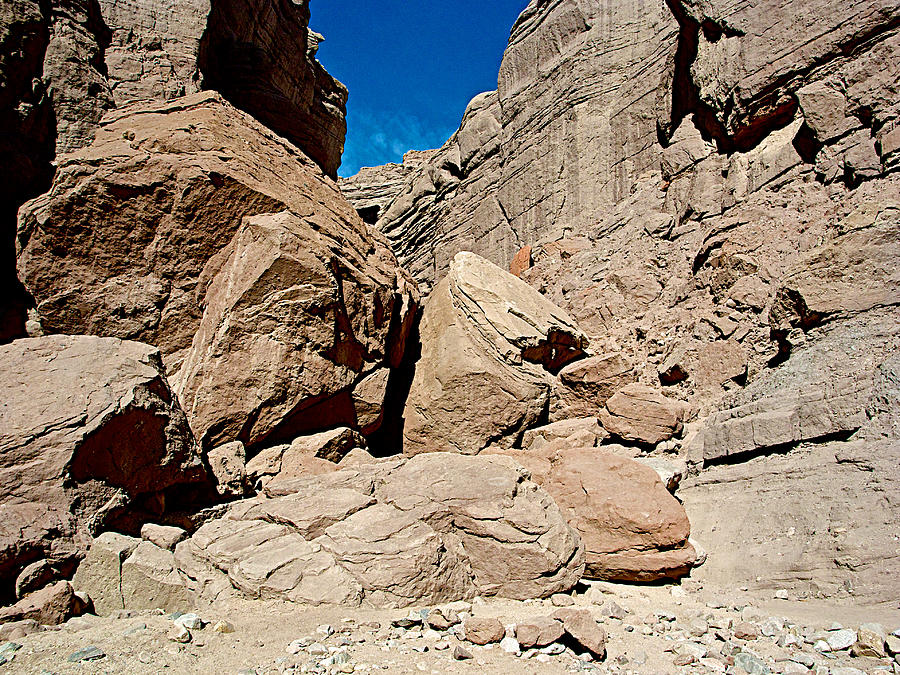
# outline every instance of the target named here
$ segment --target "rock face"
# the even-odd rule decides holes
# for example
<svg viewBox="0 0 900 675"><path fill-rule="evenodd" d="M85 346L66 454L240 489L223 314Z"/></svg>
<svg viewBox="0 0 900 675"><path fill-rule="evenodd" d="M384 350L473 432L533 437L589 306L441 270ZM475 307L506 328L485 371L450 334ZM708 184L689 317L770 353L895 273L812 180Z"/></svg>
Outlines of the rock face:
<svg viewBox="0 0 900 675"><path fill-rule="evenodd" d="M207 88L221 92L225 98L301 148L329 175L336 178L346 132L345 109L347 90L314 59L319 39L308 39L309 8L307 2L239 0L211 3L207 0L177 0L162 5L151 0L54 0L47 2L19 0L6 3L0 12L0 119L4 133L0 145L0 164L9 178L0 190L0 281L13 291L0 303L0 342L25 335L25 309L29 302L15 275L14 243L16 211L23 202L49 189L54 172L53 157L90 145L103 112L132 101L167 101Z"/></svg>
<svg viewBox="0 0 900 675"><path fill-rule="evenodd" d="M424 165L433 153L432 151L410 151L405 153L401 164L389 164L377 167L364 167L351 178L339 178L339 185L344 195L357 211L365 222L373 225L377 223L378 218L390 204L403 187L406 180L416 169Z"/></svg>
<svg viewBox="0 0 900 675"><path fill-rule="evenodd" d="M102 20L96 0L61 0L44 3L28 0L5 3L0 12L0 128L4 129L0 143L0 163L7 178L0 187L0 283L11 291L0 302L0 342L24 336L27 296L16 277L14 247L16 211L22 203L48 189L53 176L52 162L54 155L89 143L93 128L105 110L114 106L102 72L103 52L109 40L108 30Z"/></svg>
<svg viewBox="0 0 900 675"><path fill-rule="evenodd" d="M470 252L457 254L449 274L427 299L420 326L422 349L404 412L404 453L452 449L467 454L477 453L492 443L508 446L538 420L547 404L552 376L550 371L581 355L588 341L573 320L520 280Z"/></svg>
<svg viewBox="0 0 900 675"><path fill-rule="evenodd" d="M698 557L688 539L692 530L685 509L666 489L655 470L631 459L613 454L604 447L584 447L559 442L525 451L509 450L505 453L530 470L533 479L552 496L570 523L581 535L585 548L585 576L596 579L645 582L665 578L677 578L688 573Z"/></svg>
<svg viewBox="0 0 900 675"><path fill-rule="evenodd" d="M3 513L0 568L4 597L10 592L19 569L41 557L61 565L79 555L91 537L108 527L128 523L129 514L142 509L163 509L165 492L175 487L185 495L190 484L205 484L207 478L185 416L172 395L163 372L159 352L148 345L108 338L67 336L18 340L0 349L5 397L0 413L0 509Z"/></svg>
<svg viewBox="0 0 900 675"><path fill-rule="evenodd" d="M622 386L638 383L686 404L682 421L669 424L663 445L700 473L681 492L712 565L701 572L709 583L754 586L784 522L808 537L788 535L770 576L798 593L876 597L885 579L896 573L895 554L850 535L836 543L826 532L860 509L875 509L868 538L887 542L896 507L868 501L869 489L889 491L900 428L884 401L893 401L897 387L890 353L896 346L900 289L896 263L900 238L898 8L880 0L810 5L806 0L726 2L535 2L516 21L499 75L498 91L474 98L456 134L408 177L377 220L417 279L439 283L457 250L474 250L504 267L513 262L519 275L580 323L598 355L616 354L624 367L610 369L611 388L599 377L565 377L588 362L563 369L551 395L550 420L610 414L609 400ZM742 512L759 514L746 537L736 530ZM776 494L805 494L795 515ZM845 493L843 510L830 495L837 485ZM877 469L859 472L846 453Z"/></svg>
<svg viewBox="0 0 900 675"><path fill-rule="evenodd" d="M330 181L296 149L212 93L201 93L161 105L137 105L110 114L103 122L92 145L61 160L53 190L22 208L18 238L20 273L36 299L45 332L96 333L143 340L160 346L173 381L199 440L208 448L238 439L250 446L283 430L288 440L307 428L356 423L362 417L373 428L372 387L366 383L357 414L352 392L372 374L399 364L418 298L415 287L403 276L382 239L361 222Z"/></svg>
<svg viewBox="0 0 900 675"><path fill-rule="evenodd" d="M406 459L394 459L294 481L296 491L274 498L259 497L233 503L224 517L208 521L191 538L178 544L174 556L144 541L120 567L123 593L130 565L146 570L136 588L146 590L122 598L125 608L148 607L147 593L163 597L209 599L236 592L252 598L275 598L314 605L329 604L397 607L486 595L516 598L545 597L574 587L583 572L583 551L578 538L549 496L528 479L521 467L504 457L467 457L455 454L437 453ZM97 540L78 574L92 581L100 567L111 573L106 587L118 588L115 565L104 562L119 549ZM154 566L142 562L159 558Z"/></svg>
<svg viewBox="0 0 900 675"><path fill-rule="evenodd" d="M498 91L481 94L470 102L457 133L423 166L414 171L378 219L378 227L387 234L402 264L426 287L444 277L456 251L470 250L505 268L522 246L563 228L578 232L596 222L604 211L628 193L638 176L652 167L660 152L655 145L657 108L667 106L657 92L668 76L668 60L676 51L678 24L663 2L627 1L612 5L571 0L550 5L533 0L514 24L498 77ZM387 175L370 172L351 181L354 186L383 184ZM619 96L614 100L604 93L617 88Z"/></svg>

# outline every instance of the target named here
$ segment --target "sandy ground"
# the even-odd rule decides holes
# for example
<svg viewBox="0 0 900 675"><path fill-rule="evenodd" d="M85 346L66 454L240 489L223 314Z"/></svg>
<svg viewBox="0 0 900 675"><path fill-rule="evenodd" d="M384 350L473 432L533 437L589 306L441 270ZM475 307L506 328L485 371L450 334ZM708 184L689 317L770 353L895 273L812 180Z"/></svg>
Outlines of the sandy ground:
<svg viewBox="0 0 900 675"><path fill-rule="evenodd" d="M861 607L844 604L774 600L737 592L725 594L695 588L687 592L680 586L638 586L599 584L572 595L575 606L589 608L608 631L607 656L603 662L586 662L571 650L538 660L535 653L518 656L503 651L496 645L483 649L452 636L422 636L421 629L404 630L390 627L391 621L406 616L410 610L309 608L277 602L244 601L196 610L209 625L192 633L192 642L183 645L169 639L175 622L162 611L137 612L128 616L75 618L57 630L40 631L15 640L21 647L11 662L0 667L0 673L68 674L117 673L173 673L221 675L317 672L462 673L561 673L586 671L605 673L717 673L711 661L676 667L673 647L687 641L702 644L718 657L738 646L759 656L774 672L784 672L789 657L802 653L813 657L821 672L841 672L835 669L849 665L871 675L893 672L891 660L817 654L808 643L802 649L777 647L778 634L752 640L722 639L713 627L702 637L690 634L692 621L704 620L717 626L747 620L762 626L769 617L782 617L796 624L795 633L821 631L838 622L853 630L862 622L880 622L890 631L900 628L900 610L895 606ZM473 615L499 617L505 625L556 611L550 600L521 602L491 599L473 602ZM314 670L325 656L312 656L305 650L289 654L289 644L306 637L334 650L347 653L347 664ZM70 663L67 657L86 646L98 646L106 655L98 660ZM452 659L453 646L459 644L469 650L474 658L463 662ZM611 600L627 612L622 620L604 616ZM235 632L219 634L212 627L220 619L231 623ZM336 633L326 638L317 631L323 625L331 625Z"/></svg>

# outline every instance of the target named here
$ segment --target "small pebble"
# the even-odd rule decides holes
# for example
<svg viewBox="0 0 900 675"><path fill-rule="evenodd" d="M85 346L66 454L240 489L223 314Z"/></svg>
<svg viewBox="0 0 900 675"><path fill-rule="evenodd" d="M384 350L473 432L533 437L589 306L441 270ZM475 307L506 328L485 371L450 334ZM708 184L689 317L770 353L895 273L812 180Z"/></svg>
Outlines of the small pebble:
<svg viewBox="0 0 900 675"><path fill-rule="evenodd" d="M199 630L203 628L204 623L198 615L194 613L181 614L181 615L175 619L175 623L184 627L190 630Z"/></svg>
<svg viewBox="0 0 900 675"><path fill-rule="evenodd" d="M172 631L168 635L168 639L174 642L181 643L189 643L192 638L190 631L184 626L180 624L176 624Z"/></svg>
<svg viewBox="0 0 900 675"><path fill-rule="evenodd" d="M213 632L224 634L233 633L235 629L233 625L227 621L221 620L215 623L213 627Z"/></svg>
<svg viewBox="0 0 900 675"><path fill-rule="evenodd" d="M76 663L104 658L107 655L99 647L93 646L88 646L73 653L68 656L67 660L72 663Z"/></svg>
<svg viewBox="0 0 900 675"><path fill-rule="evenodd" d="M471 652L470 652L460 645L456 645L453 650L452 655L453 660L469 660L474 658Z"/></svg>

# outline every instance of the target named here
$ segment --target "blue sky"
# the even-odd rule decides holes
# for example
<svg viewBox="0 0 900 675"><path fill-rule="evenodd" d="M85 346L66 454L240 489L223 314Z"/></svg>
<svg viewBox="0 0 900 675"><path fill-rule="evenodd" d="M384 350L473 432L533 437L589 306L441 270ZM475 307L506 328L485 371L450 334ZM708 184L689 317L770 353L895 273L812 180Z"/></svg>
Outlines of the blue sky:
<svg viewBox="0 0 900 675"><path fill-rule="evenodd" d="M405 150L439 147L458 126L468 101L479 92L496 89L498 68L513 23L528 0L458 0L452 2L429 0L310 0L311 28L325 36L317 56L329 72L349 87L348 132L340 175L349 177L361 167L400 161Z"/></svg>

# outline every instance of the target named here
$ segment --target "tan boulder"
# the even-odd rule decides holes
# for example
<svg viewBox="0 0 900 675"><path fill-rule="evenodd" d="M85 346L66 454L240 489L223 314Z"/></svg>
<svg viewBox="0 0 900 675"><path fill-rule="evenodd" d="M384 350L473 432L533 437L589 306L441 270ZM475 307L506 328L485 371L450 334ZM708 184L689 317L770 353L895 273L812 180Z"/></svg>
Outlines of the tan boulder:
<svg viewBox="0 0 900 675"><path fill-rule="evenodd" d="M611 434L628 441L651 445L667 440L681 433L683 427L684 407L682 403L667 397L657 390L638 384L632 384L621 389L606 402L606 407L598 413L601 424Z"/></svg>
<svg viewBox="0 0 900 675"><path fill-rule="evenodd" d="M416 603L429 604L469 597L475 593L472 582L455 552L434 529L414 515L387 504L378 504L357 512L340 522L330 526L316 542L333 555L339 564L357 579L364 589L367 602L384 607L401 607Z"/></svg>
<svg viewBox="0 0 900 675"><path fill-rule="evenodd" d="M441 533L447 540L457 542L464 554L479 594L522 599L545 597L571 589L581 576L583 551L581 542L549 495L528 479L528 475L515 461L503 456L468 457L454 453L429 453L415 456L376 481L375 495L378 499L415 514ZM456 545L448 545L449 549L456 550Z"/></svg>
<svg viewBox="0 0 900 675"><path fill-rule="evenodd" d="M515 636L521 648L526 649L545 646L557 641L563 636L564 630L562 622L556 619L548 617L535 617L521 623L516 624Z"/></svg>
<svg viewBox="0 0 900 675"><path fill-rule="evenodd" d="M531 451L536 451L557 441L563 441L570 446L591 447L599 445L608 437L608 433L601 427L596 417L582 417L562 420L526 431L523 436L522 447Z"/></svg>
<svg viewBox="0 0 900 675"><path fill-rule="evenodd" d="M216 489L219 495L226 497L242 497L247 491L249 486L246 471L246 449L241 441L234 441L214 448L207 452L207 460L216 483Z"/></svg>
<svg viewBox="0 0 900 675"><path fill-rule="evenodd" d="M606 655L606 644L607 636L605 631L592 616L589 610L565 608L556 611L552 617L562 622L565 632L576 642L596 659L604 659Z"/></svg>
<svg viewBox="0 0 900 675"><path fill-rule="evenodd" d="M258 520L287 525L307 539L312 540L323 534L327 528L376 503L373 497L360 491L348 488L335 487L311 493L306 491L269 499L246 500L235 504L229 511L229 518L240 520Z"/></svg>
<svg viewBox="0 0 900 675"><path fill-rule="evenodd" d="M263 599L280 599L313 605L330 604L358 606L362 597L362 588L352 575L337 564L333 556L316 543L308 541L289 527L257 520L239 521L223 519L212 521L199 528L189 542L190 554L226 574L232 585L248 596Z"/></svg>
<svg viewBox="0 0 900 675"><path fill-rule="evenodd" d="M59 571L47 560L41 559L26 566L18 576L15 581L15 595L16 599L21 599L27 594L40 589L56 580L61 576Z"/></svg>
<svg viewBox="0 0 900 675"><path fill-rule="evenodd" d="M376 428L384 396L363 395L372 376L365 373L374 365L387 364L397 331L391 329L391 314L403 312L402 282L389 252L363 229L353 241L351 226L333 218L325 230L313 219L286 212L248 217L220 256L207 286L204 315L175 385L197 436L206 444L241 439L249 446L286 439L307 431L342 425L356 426L362 416L368 429ZM331 237L346 237L349 244L335 249ZM360 382L362 393L354 400L352 393ZM405 317L395 316L393 320L401 324ZM361 406L359 415L353 403Z"/></svg>
<svg viewBox="0 0 900 675"><path fill-rule="evenodd" d="M187 584L186 580L178 569L173 553L148 541L142 541L122 564L121 573L121 589L124 607L133 610L143 610L160 608L169 612L180 611L194 607L195 599Z"/></svg>
<svg viewBox="0 0 900 675"><path fill-rule="evenodd" d="M319 474L338 469L337 465L355 448L366 448L366 441L362 435L346 427L338 428L306 436L299 436L289 445L278 445L265 449L247 463L246 469L249 480L255 485L260 484L264 486L273 480L281 481L301 477L307 474Z"/></svg>
<svg viewBox="0 0 900 675"><path fill-rule="evenodd" d="M40 556L56 564L72 560L85 549L92 535L132 517L128 504L140 499L163 507L165 492L175 486L183 486L185 499L190 499L190 485L206 488L209 482L184 414L166 383L158 350L148 345L111 338L60 335L19 340L0 347L0 373L5 397L0 412L0 523L0 577L12 584L24 564Z"/></svg>
<svg viewBox="0 0 900 675"><path fill-rule="evenodd" d="M151 523L146 523L141 528L140 534L142 539L149 542L162 549L172 551L178 543L188 536L186 531L179 527L162 525Z"/></svg>
<svg viewBox="0 0 900 675"><path fill-rule="evenodd" d="M571 590L583 574L583 553L578 535L566 522L553 500L528 478L523 469L507 458L494 456L469 457L453 453L429 453L410 458L395 458L282 481L279 490L266 489L266 495L232 503L219 518L209 521L176 547L175 560L196 597L217 598L234 589L250 597L275 598L311 604L372 605L392 608L492 595L522 599L540 597Z"/></svg>
<svg viewBox="0 0 900 675"><path fill-rule="evenodd" d="M76 591L86 593L91 599L96 613L101 616L106 616L117 610L125 609L121 585L121 573L122 563L129 558L140 543L140 539L112 532L105 532L92 541L84 558L79 565L72 582Z"/></svg>
<svg viewBox="0 0 900 675"><path fill-rule="evenodd" d="M473 455L492 443L509 447L524 430L536 422L546 406L552 375L548 372L581 355L589 341L569 316L522 281L472 253L456 254L449 274L429 296L420 325L421 354L404 411L404 452L411 454L430 451L452 450Z"/></svg>
<svg viewBox="0 0 900 675"><path fill-rule="evenodd" d="M498 619L494 618L470 617L463 622L463 628L465 639L473 644L484 645L500 641L504 636L504 627Z"/></svg>
<svg viewBox="0 0 900 675"><path fill-rule="evenodd" d="M550 405L550 422L571 418L597 415L606 403L619 389L635 381L636 377L632 365L625 356L619 353L612 353L590 357L570 364L560 371L552 389Z"/></svg>

